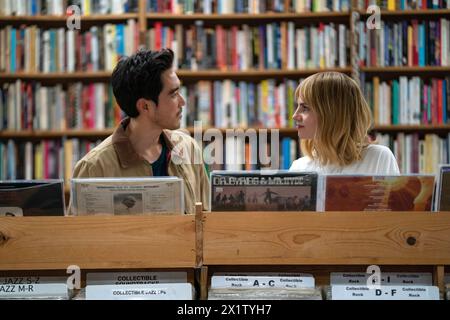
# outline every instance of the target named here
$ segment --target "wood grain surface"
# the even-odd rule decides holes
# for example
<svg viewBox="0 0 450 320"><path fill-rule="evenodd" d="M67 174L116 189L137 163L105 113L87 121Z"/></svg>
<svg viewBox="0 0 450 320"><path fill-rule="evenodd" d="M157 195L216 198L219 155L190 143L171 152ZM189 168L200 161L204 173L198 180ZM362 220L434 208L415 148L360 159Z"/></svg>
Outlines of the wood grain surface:
<svg viewBox="0 0 450 320"><path fill-rule="evenodd" d="M70 265L77 265L83 269L142 268L182 268L194 267L196 262L195 237L195 216L167 216L157 215L153 216L120 217L116 216L62 217L26 217L0 218L0 270L26 270L65 269Z"/></svg>
<svg viewBox="0 0 450 320"><path fill-rule="evenodd" d="M366 265L372 264L387 265L450 265L450 213L410 212L338 212L316 213L285 213L279 212L265 213L264 212L229 213L209 213L204 215L204 232L203 265L355 265L359 264Z"/></svg>

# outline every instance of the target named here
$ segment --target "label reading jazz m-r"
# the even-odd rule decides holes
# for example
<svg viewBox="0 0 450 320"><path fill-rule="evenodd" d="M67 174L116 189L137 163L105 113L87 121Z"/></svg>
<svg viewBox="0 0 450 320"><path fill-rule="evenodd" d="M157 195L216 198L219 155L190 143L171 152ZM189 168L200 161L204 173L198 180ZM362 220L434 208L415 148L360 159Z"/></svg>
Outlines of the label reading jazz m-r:
<svg viewBox="0 0 450 320"><path fill-rule="evenodd" d="M22 277L0 277L0 298L14 298L37 297L56 297L67 298L68 294L66 279L62 277L50 277L28 276Z"/></svg>

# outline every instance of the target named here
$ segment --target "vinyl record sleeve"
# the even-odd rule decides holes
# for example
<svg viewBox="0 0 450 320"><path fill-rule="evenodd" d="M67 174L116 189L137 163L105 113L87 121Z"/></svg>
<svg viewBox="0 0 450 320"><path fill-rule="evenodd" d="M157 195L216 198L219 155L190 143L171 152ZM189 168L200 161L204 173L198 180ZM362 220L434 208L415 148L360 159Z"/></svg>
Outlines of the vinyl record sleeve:
<svg viewBox="0 0 450 320"><path fill-rule="evenodd" d="M273 171L265 170L260 171L211 171L211 211L316 211L317 205L317 183L318 177L317 173L308 172Z"/></svg>
<svg viewBox="0 0 450 320"><path fill-rule="evenodd" d="M405 175L399 176L345 175L328 175L324 177L324 211L431 211L434 183L434 175Z"/></svg>
<svg viewBox="0 0 450 320"><path fill-rule="evenodd" d="M0 181L0 216L65 216L64 184L62 179L51 179L49 180L22 180Z"/></svg>
<svg viewBox="0 0 450 320"><path fill-rule="evenodd" d="M77 215L134 215L157 214L184 214L184 196L182 179L175 177L147 177L145 178L78 178L72 179L72 214Z"/></svg>

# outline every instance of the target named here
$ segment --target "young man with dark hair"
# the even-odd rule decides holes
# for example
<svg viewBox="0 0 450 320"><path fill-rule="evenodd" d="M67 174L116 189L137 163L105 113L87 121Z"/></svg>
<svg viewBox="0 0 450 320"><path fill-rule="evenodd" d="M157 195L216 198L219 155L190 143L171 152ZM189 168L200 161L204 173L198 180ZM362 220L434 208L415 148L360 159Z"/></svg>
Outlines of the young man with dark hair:
<svg viewBox="0 0 450 320"><path fill-rule="evenodd" d="M118 104L127 116L115 130L113 134L92 150L77 163L72 177L134 177L157 176L178 176L184 180L185 209L186 213L195 213L195 202L202 202L204 210L209 210L209 182L203 162L202 151L194 139L184 132L179 131L182 109L185 104L185 100L180 93L180 82L173 68L174 53L169 49L164 49L160 51L140 51L130 57L125 57L121 59L113 72L111 81L114 95Z"/></svg>

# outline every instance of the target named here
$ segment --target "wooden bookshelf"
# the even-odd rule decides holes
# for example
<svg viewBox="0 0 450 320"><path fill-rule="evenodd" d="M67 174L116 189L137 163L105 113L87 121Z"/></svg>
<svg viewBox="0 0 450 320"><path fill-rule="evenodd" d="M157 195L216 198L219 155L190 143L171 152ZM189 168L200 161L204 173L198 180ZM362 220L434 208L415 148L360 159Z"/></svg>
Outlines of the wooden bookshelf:
<svg viewBox="0 0 450 320"><path fill-rule="evenodd" d="M146 13L147 23L150 22L160 21L164 23L193 23L198 20L204 21L205 24L218 24L233 25L245 23L250 25L270 22L293 21L299 24L315 22L335 22L347 24L349 23L350 12L315 12L293 13L274 13L252 14L244 14L240 13L236 14L202 14L198 13L188 14L180 14Z"/></svg>
<svg viewBox="0 0 450 320"><path fill-rule="evenodd" d="M22 25L37 25L44 28L57 28L66 27L68 16L63 16L38 15L34 16L0 16L0 24L11 25L18 27ZM80 23L81 21L81 30L86 30L86 29L96 25L101 25L109 23L126 23L130 19L139 20L139 13L123 13L125 14L114 15L110 14L102 15L95 15L81 16Z"/></svg>
<svg viewBox="0 0 450 320"><path fill-rule="evenodd" d="M67 137L70 138L74 137L87 138L91 137L98 138L104 138L113 133L113 129L98 130L89 130L64 130L60 131L54 130L24 130L18 131L8 130L0 131L0 138L7 139L19 138L22 139L47 139Z"/></svg>
<svg viewBox="0 0 450 320"><path fill-rule="evenodd" d="M56 130L20 130L22 131L6 130L0 131L0 139L23 139L27 140L38 139L58 139L63 137L72 138L96 138L101 139L105 138L113 133L114 129L110 128L111 129L97 130L84 129L78 130L64 130L60 131ZM402 132L421 132L425 133L446 132L450 131L450 124L443 124L441 125L377 125L372 128L372 131L393 133ZM203 127L202 133L210 129L219 129L223 135L232 130L235 131L240 130L245 132L246 130L253 129L258 133L262 130L267 130L268 134L270 134L272 130L277 130L281 136L288 136L297 137L297 128L254 128L256 127L246 128L241 127L233 128L225 128ZM193 126L188 128L181 128L181 130L187 130L191 135L194 134L194 130Z"/></svg>
<svg viewBox="0 0 450 320"><path fill-rule="evenodd" d="M110 80L112 72L108 71L88 72L78 72L66 73L27 73L23 72L11 73L0 73L0 83L5 82L13 82L17 80L30 81L37 81L47 83L52 82L56 83L61 82L106 82Z"/></svg>
<svg viewBox="0 0 450 320"><path fill-rule="evenodd" d="M0 139L23 139L27 140L40 139L58 139L63 137L72 138L105 138L113 133L114 129L110 128L111 129L97 130L92 130L88 129L82 130L26 130L19 131L9 130L0 131ZM204 127L202 131L203 133L210 129L218 129L222 134L226 134L228 132L244 131L253 129L258 133L262 130L266 130L270 134L272 130L277 130L280 134L280 136L287 135L297 135L297 130L294 128L243 128L222 128ZM190 127L188 128L181 128L181 130L187 130L193 136L195 128Z"/></svg>
<svg viewBox="0 0 450 320"><path fill-rule="evenodd" d="M430 66L422 67L416 66L412 67L406 66L400 66L396 67L388 66L386 67L361 67L359 71L365 73L367 79L375 77L379 77L384 79L389 78L397 78L400 76L419 76L423 78L430 77L443 76L447 76L450 72L450 66Z"/></svg>
<svg viewBox="0 0 450 320"><path fill-rule="evenodd" d="M425 10L420 9L416 10L394 10L396 11L382 10L381 13L381 20L394 18L403 19L415 19L420 18L418 19L429 18L434 18L443 16L444 17L450 17L450 9L429 9ZM366 17L371 15L371 13L367 13L364 10L360 10L359 13L361 16Z"/></svg>
<svg viewBox="0 0 450 320"><path fill-rule="evenodd" d="M34 16L0 16L0 21L5 23L10 24L14 22L19 22L23 24L34 24L42 22L55 22L66 23L68 16L36 15ZM80 17L81 21L103 22L107 22L111 21L114 22L121 21L125 21L129 19L138 19L138 13L124 13L115 15L114 14L96 15L83 15Z"/></svg>
<svg viewBox="0 0 450 320"><path fill-rule="evenodd" d="M345 68L310 69L296 70L260 70L238 71L205 70L193 71L178 70L177 73L182 80L211 80L232 79L237 81L240 80L261 80L271 78L281 79L284 78L292 78L297 79L311 75L318 72L329 71L335 71L350 74L352 70L350 66Z"/></svg>
<svg viewBox="0 0 450 320"><path fill-rule="evenodd" d="M406 132L410 133L417 132L429 133L450 132L450 125L446 124L441 125L376 125L373 129L374 131L390 133Z"/></svg>
<svg viewBox="0 0 450 320"><path fill-rule="evenodd" d="M318 72L333 71L349 74L353 71L350 66L345 68L310 69L294 70L278 70L274 69L258 70L233 71L211 70L200 70L196 71L186 70L178 70L177 74L181 80L191 81L206 80L211 80L232 79L241 80L245 79L250 80L259 80L271 78L275 78L279 79L286 78L298 78L308 76ZM77 81L88 82L98 81L102 82L109 81L111 77L111 71L99 71L97 72L84 72L62 73L26 73L22 72L14 73L0 73L0 82L12 82L17 80L46 82L50 81L59 82L73 82Z"/></svg>

